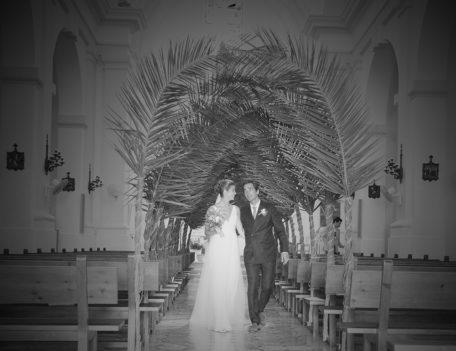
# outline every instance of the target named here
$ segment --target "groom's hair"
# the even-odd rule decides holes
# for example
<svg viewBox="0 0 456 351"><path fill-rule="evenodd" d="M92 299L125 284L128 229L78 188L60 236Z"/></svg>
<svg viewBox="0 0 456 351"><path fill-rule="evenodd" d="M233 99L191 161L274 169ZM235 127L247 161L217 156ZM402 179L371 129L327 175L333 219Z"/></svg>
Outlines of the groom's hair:
<svg viewBox="0 0 456 351"><path fill-rule="evenodd" d="M243 189L245 185L248 184L252 184L254 186L255 190L259 190L260 185L259 182L258 182L254 180L246 179L248 180L243 181L242 185Z"/></svg>

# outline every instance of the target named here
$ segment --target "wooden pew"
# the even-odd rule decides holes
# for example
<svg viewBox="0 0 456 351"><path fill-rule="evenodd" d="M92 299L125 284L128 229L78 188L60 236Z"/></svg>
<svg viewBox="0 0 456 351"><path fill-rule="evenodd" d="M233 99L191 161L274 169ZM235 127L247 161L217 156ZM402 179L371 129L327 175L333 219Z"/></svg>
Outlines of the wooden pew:
<svg viewBox="0 0 456 351"><path fill-rule="evenodd" d="M318 307L324 305L325 301L324 289L325 285L326 271L326 260L322 260L321 258L318 260L311 260L311 265L310 294L303 297L302 301L303 319L303 323L307 323L308 326L312 327L314 337L318 335L318 325L319 321L318 316Z"/></svg>
<svg viewBox="0 0 456 351"><path fill-rule="evenodd" d="M164 305L160 309L160 313L163 314L168 310L173 300L186 284L188 280L188 276L183 271L183 267L188 268L188 266L191 255L188 253L169 257L156 261L144 261L144 269L145 281L144 291L148 291L149 305L154 304L157 306ZM120 299L126 299L128 286L126 257L134 252L130 251L104 251L98 250L93 250L85 251L89 261L105 262L106 265L114 265L118 267L119 281ZM40 259L51 260L70 259L75 256L78 252L45 253L14 254L0 255L0 264L2 260L27 259L33 260L38 258Z"/></svg>
<svg viewBox="0 0 456 351"><path fill-rule="evenodd" d="M456 351L456 336L450 335L392 335L388 337L387 344L387 350L392 351Z"/></svg>
<svg viewBox="0 0 456 351"><path fill-rule="evenodd" d="M310 257L308 256L303 257L298 263L297 270L297 277L296 279L300 287L301 293L293 296L292 305L292 311L293 309L292 315L296 315L299 319L299 301L305 296L310 294L309 290L309 286L311 274Z"/></svg>
<svg viewBox="0 0 456 351"><path fill-rule="evenodd" d="M293 304L294 296L303 292L302 288L299 283L297 279L297 271L300 258L290 258L288 264L288 280L290 284L293 288L288 289L284 289L285 298L284 299L284 305L287 310L293 313Z"/></svg>
<svg viewBox="0 0 456 351"><path fill-rule="evenodd" d="M173 256L169 256L160 260L148 261L143 261L144 269L144 282L143 290L146 292L144 298L150 309L153 309L153 307L160 308L160 313L164 315L174 301L174 300L186 284L188 279L187 275L182 273L184 256L183 254ZM125 252L112 252L108 251L101 254L94 253L95 257L100 257L106 259L111 263L114 259L113 254L121 258L125 256ZM125 266L121 269L125 273ZM151 310L155 315L156 310Z"/></svg>
<svg viewBox="0 0 456 351"><path fill-rule="evenodd" d="M344 285L344 265L339 263L339 264L327 264L325 283L325 304L319 308L323 313L323 341L328 340L331 347L336 346L336 332L337 328L336 323L336 316L342 315L343 307L343 301L338 301L341 297L343 298L345 292Z"/></svg>
<svg viewBox="0 0 456 351"><path fill-rule="evenodd" d="M295 258L290 258L287 264L281 263L279 259L276 263L280 268L281 276L280 275L281 280L275 282L275 295L277 300L280 305L284 306L285 309L290 310L291 302L290 297L292 291L296 293L299 292L298 285L296 279L297 273L297 267L299 259Z"/></svg>
<svg viewBox="0 0 456 351"><path fill-rule="evenodd" d="M146 346L148 343L150 331L159 318L159 313L165 309L160 305L164 301L151 301L147 300L147 292L159 289L158 278L158 262L144 262L141 258L137 264L143 273L144 279L140 281L131 265L130 261L134 259L134 254L129 256L130 252L97 252L88 253L88 266L112 267L115 271L118 282L117 286L119 299L113 303L107 304L102 301L98 304L95 300L90 306L90 313L93 318L121 318L128 321L129 327L137 324L137 314L141 314L142 319L141 332ZM48 254L6 255L0 257L0 265L11 264L21 265L25 263L34 264L38 262L49 265L58 265L71 262L77 253L71 252L70 253ZM134 340L134 331L130 330L131 337L125 328L114 333L108 331L98 334L100 345L115 347L123 346L133 348L127 344ZM139 304L139 311L132 307L131 297L141 295L145 298ZM140 294L143 290L146 294Z"/></svg>
<svg viewBox="0 0 456 351"><path fill-rule="evenodd" d="M78 351L88 350L90 341L92 350L96 350L97 332L104 330L118 331L124 324L124 320L102 319L89 318L88 303L115 303L117 299L117 275L115 269L111 267L87 267L86 257L78 257L71 262L64 262L60 265L36 264L36 262L10 265L4 264L0 266L0 302L2 306L0 314L0 338L1 342L37 341L73 341L77 342ZM60 308L60 306L76 305L78 307Z"/></svg>
<svg viewBox="0 0 456 351"><path fill-rule="evenodd" d="M144 274L151 278L143 280L150 286L143 287L145 291L148 291L149 305L155 304L156 307L160 306L160 314L164 315L177 295L185 285L188 279L187 275L181 272L183 263L183 255L181 255L167 257L158 261L152 261L144 266L146 270ZM106 265L117 265L119 269L119 273L120 299L127 299L127 273L126 262L128 254L134 254L130 251L122 251L90 250L84 252L90 261L94 260L102 262L106 261ZM29 259L48 259L55 260L73 257L78 253L76 251L72 252L50 253L27 253L26 255L16 254L0 255L0 260ZM158 278L148 273L151 269L155 275L158 266L159 274ZM173 268L169 270L169 260ZM178 271L178 275L172 275Z"/></svg>
<svg viewBox="0 0 456 351"><path fill-rule="evenodd" d="M127 300L110 307L104 311L97 310L97 314L106 313L110 315L115 311L128 319L128 330L121 333L104 333L100 334L100 338L99 345L105 348L125 348L129 351L135 350L143 344L145 349L149 349L150 323L149 315L153 312L157 312L156 307L150 305L147 300L140 299L148 283L140 277L145 278L147 273L145 267L151 262L144 262L141 255L128 255L127 268L127 277L128 289ZM100 306L93 306L94 308Z"/></svg>
<svg viewBox="0 0 456 351"><path fill-rule="evenodd" d="M378 350L385 351L388 344L394 349L395 343L403 345L408 338L409 342L408 347L418 347L416 341L419 337L426 346L426 350L435 350L444 346L454 347L454 342L450 339L432 348L430 344L426 344L426 336L414 337L418 335L456 335L456 324L454 320L456 313L456 300L454 296L456 289L456 266L434 263L429 264L406 265L402 263L385 260L383 266L375 265L357 265L353 271L350 292L348 297L349 314L350 320L341 324L344 333L364 335L364 350L369 350L372 343L378 344ZM352 349L353 345L343 343L343 348Z"/></svg>
<svg viewBox="0 0 456 351"><path fill-rule="evenodd" d="M302 322L312 327L313 335L316 336L319 334L319 308L324 306L323 313L323 327L327 326L329 316L331 316L331 325L335 325L334 315L342 313L340 307L334 305L336 296L343 296L344 292L343 285L343 270L342 259L339 255L335 258L337 264L331 265L328 270L326 256L318 256L311 259L308 265L307 270L309 289L307 293L297 295L297 307L302 306ZM331 334L331 342L334 343L335 335ZM335 328L331 328L331 333L334 332ZM325 336L327 330L326 328L323 334Z"/></svg>
<svg viewBox="0 0 456 351"><path fill-rule="evenodd" d="M181 283L175 282L174 284L173 280L178 274L182 272L182 255L173 255L167 257L168 267L167 274L164 280L160 282L160 286L159 289L160 293L169 293L172 303L178 294L179 294L180 290Z"/></svg>
<svg viewBox="0 0 456 351"><path fill-rule="evenodd" d="M283 290L286 288L290 289L294 287L292 286L288 280L288 264L283 264L280 259L279 253L276 258L276 268L275 266L276 278L274 284L274 296L277 302L282 305L283 303Z"/></svg>
<svg viewBox="0 0 456 351"><path fill-rule="evenodd" d="M163 287L168 283L170 274L169 273L170 260L168 258L162 258L157 261L158 263L158 287L155 289L149 292L148 296L150 301L162 301L164 305L164 312L170 309L171 304L173 303L175 288L171 290L167 290Z"/></svg>

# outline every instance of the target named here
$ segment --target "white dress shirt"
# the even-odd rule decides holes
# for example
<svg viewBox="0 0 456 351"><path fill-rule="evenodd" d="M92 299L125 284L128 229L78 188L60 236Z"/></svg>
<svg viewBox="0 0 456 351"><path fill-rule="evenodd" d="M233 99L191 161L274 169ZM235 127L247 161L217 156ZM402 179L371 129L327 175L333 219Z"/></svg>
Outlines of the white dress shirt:
<svg viewBox="0 0 456 351"><path fill-rule="evenodd" d="M255 220L257 213L258 215L258 211L260 204L261 200L255 205L257 206L255 206L251 204L250 203L251 211L252 215Z"/></svg>

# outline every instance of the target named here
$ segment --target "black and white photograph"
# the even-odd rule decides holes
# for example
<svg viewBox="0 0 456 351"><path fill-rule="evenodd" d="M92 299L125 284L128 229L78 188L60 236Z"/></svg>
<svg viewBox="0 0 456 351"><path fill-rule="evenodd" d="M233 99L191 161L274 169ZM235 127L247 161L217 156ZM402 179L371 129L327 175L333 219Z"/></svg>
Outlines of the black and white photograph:
<svg viewBox="0 0 456 351"><path fill-rule="evenodd" d="M0 351L456 351L456 232L452 218L456 189L456 6L453 0L7 0L1 2L0 45L0 194Z"/></svg>

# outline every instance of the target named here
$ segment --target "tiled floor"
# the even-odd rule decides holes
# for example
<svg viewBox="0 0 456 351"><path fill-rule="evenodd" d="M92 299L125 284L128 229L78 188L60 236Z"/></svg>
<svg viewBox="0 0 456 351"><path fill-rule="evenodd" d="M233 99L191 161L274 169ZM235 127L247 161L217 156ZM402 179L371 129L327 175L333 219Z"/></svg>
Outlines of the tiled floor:
<svg viewBox="0 0 456 351"><path fill-rule="evenodd" d="M310 331L280 306L271 298L265 312L267 317L267 325L257 333L240 332L220 333L208 331L194 336L188 327L188 323L192 310L199 280L202 263L193 263L190 268L191 272L189 276L190 280L181 295L178 296L174 304L164 318L157 326L151 338L151 351L244 351L250 350L261 351L330 351L329 346L321 341L321 338L313 338Z"/></svg>

